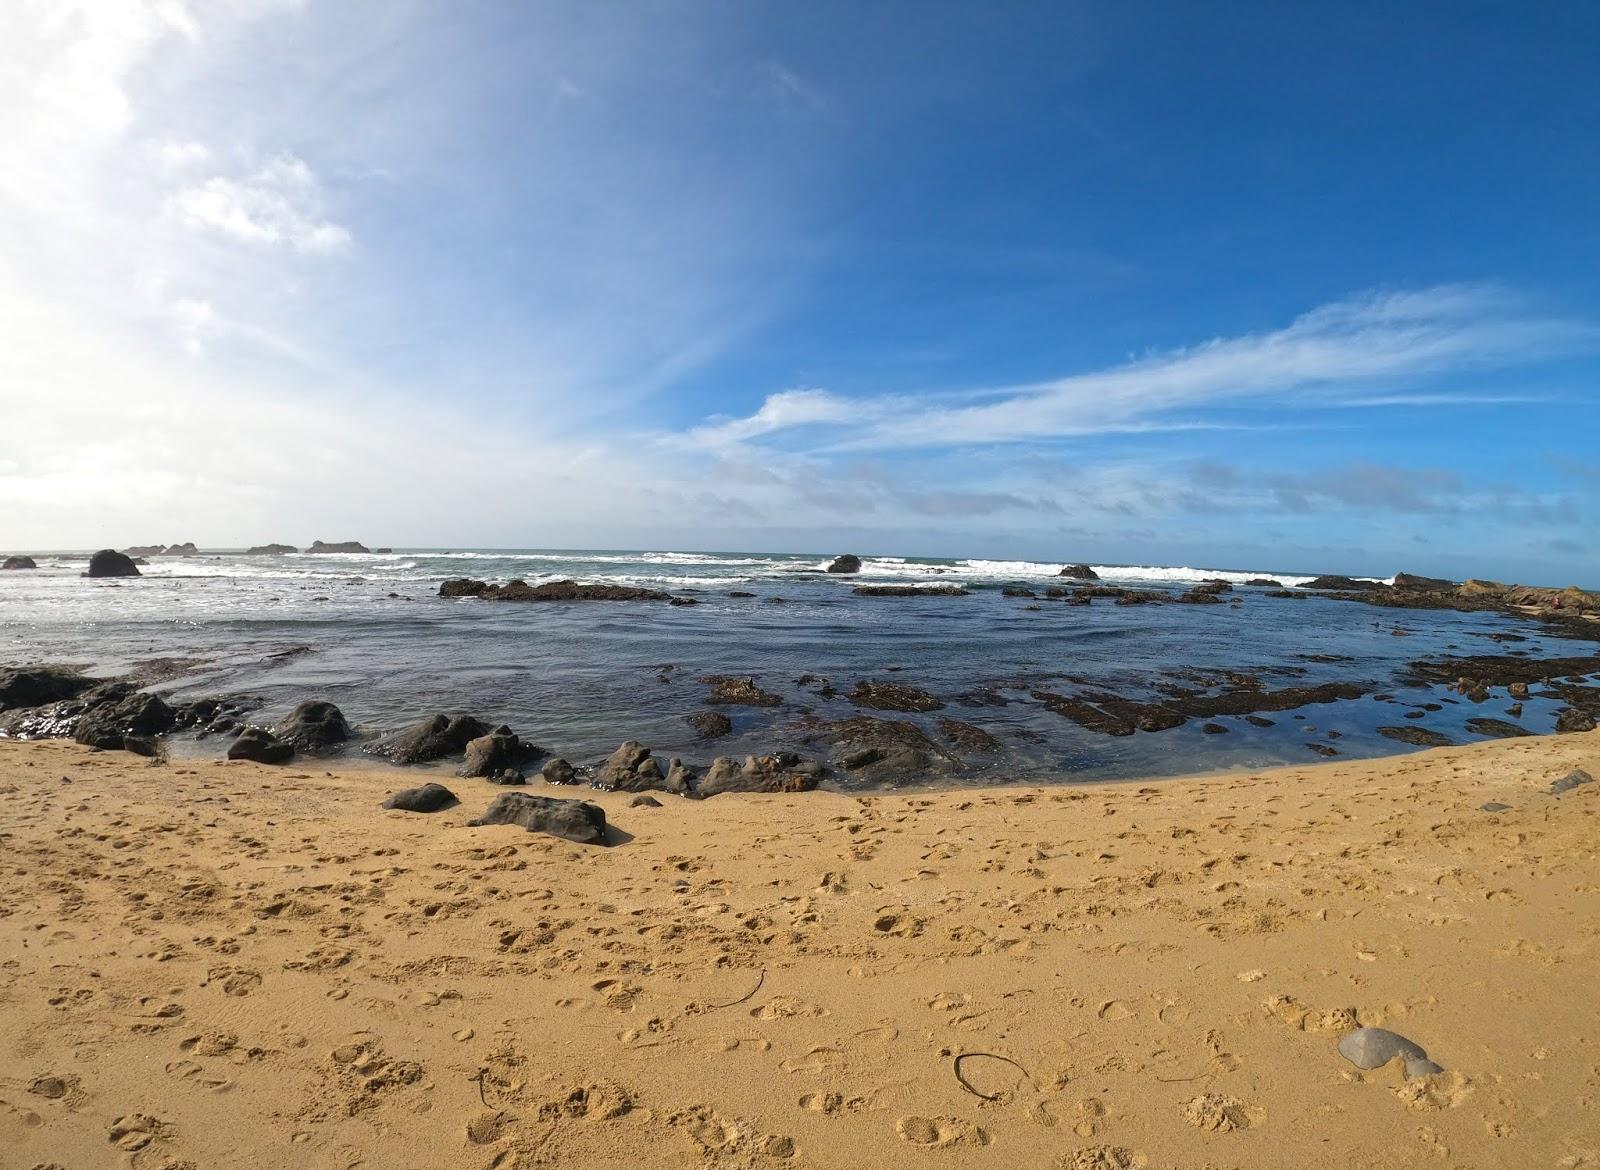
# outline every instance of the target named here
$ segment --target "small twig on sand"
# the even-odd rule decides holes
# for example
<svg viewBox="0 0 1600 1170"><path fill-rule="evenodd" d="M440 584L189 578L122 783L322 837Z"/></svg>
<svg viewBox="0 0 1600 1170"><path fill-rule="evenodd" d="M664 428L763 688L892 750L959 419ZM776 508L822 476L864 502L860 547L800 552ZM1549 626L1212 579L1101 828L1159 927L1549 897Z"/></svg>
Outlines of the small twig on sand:
<svg viewBox="0 0 1600 1170"><path fill-rule="evenodd" d="M1000 1098L1004 1093L988 1094L979 1091L964 1077L961 1070L962 1062L970 1058L985 1057L1002 1061L1016 1067L1031 1084L1031 1077L1020 1063L1009 1057L991 1052L968 1052L959 1054L955 1057L953 1067L954 1075L962 1087L980 1099L992 1101Z"/></svg>
<svg viewBox="0 0 1600 1170"><path fill-rule="evenodd" d="M763 968L754 987L746 994L734 1000L724 1003L707 1005L709 1009L718 1009L738 1005L751 999L763 986L767 969Z"/></svg>
<svg viewBox="0 0 1600 1170"><path fill-rule="evenodd" d="M481 1100L485 1107L489 1107L484 1091L484 1080L488 1070L485 1068L480 1068L475 1078L474 1078L478 1086Z"/></svg>
<svg viewBox="0 0 1600 1170"><path fill-rule="evenodd" d="M1203 1073L1192 1076L1172 1078L1160 1077L1158 1076L1153 1079L1161 1083L1184 1083L1207 1079L1211 1074L1207 1073Z"/></svg>

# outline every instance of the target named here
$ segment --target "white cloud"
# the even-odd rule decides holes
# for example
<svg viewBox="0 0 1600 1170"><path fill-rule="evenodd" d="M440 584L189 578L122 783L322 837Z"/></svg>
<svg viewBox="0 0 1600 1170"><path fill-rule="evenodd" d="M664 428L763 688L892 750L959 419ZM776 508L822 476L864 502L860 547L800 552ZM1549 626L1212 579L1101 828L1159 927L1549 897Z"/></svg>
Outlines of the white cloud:
<svg viewBox="0 0 1600 1170"><path fill-rule="evenodd" d="M187 225L213 230L250 244L284 245L303 253L324 255L342 251L350 245L349 230L325 217L320 182L309 166L302 160L290 154L279 155L241 180L216 176L177 192L168 202L169 211Z"/></svg>
<svg viewBox="0 0 1600 1170"><path fill-rule="evenodd" d="M773 432L819 423L841 422L860 417L861 407L848 400L819 389L802 389L783 391L769 396L755 415L734 419L714 419L692 430L688 436L691 442L710 447L728 446Z"/></svg>

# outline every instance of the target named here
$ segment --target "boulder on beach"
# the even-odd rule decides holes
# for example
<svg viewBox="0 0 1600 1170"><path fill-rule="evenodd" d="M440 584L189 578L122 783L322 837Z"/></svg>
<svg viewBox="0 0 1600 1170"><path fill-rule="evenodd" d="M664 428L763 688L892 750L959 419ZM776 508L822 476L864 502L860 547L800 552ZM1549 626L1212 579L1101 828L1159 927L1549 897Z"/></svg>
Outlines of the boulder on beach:
<svg viewBox="0 0 1600 1170"><path fill-rule="evenodd" d="M297 750L304 752L324 751L338 746L350 738L350 728L340 709L330 701L310 700L299 704L277 724L274 730L277 737L292 744Z"/></svg>
<svg viewBox="0 0 1600 1170"><path fill-rule="evenodd" d="M560 785L566 785L575 783L577 778L576 770L567 760L558 757L548 760L541 769L541 777L548 783Z"/></svg>
<svg viewBox="0 0 1600 1170"><path fill-rule="evenodd" d="M753 676L705 675L698 680L712 688L704 702L713 705L735 705L759 707L776 707L782 704L781 696L760 688Z"/></svg>
<svg viewBox="0 0 1600 1170"><path fill-rule="evenodd" d="M28 555L13 555L5 558L0 564L0 571L21 570L28 570L37 569L37 563Z"/></svg>
<svg viewBox="0 0 1600 1170"><path fill-rule="evenodd" d="M400 765L431 761L462 753L468 742L488 733L491 729L477 718L467 715L448 715L441 713L425 719L365 747L364 751L387 758Z"/></svg>
<svg viewBox="0 0 1600 1170"><path fill-rule="evenodd" d="M942 709L945 705L943 701L928 693L912 686L888 681L862 680L850 692L849 699L856 707L903 712L928 712Z"/></svg>
<svg viewBox="0 0 1600 1170"><path fill-rule="evenodd" d="M521 739L506 725L500 725L484 735L471 739L464 747L465 761L456 774L462 777L498 777L509 771L517 774L520 765L539 754L539 748Z"/></svg>
<svg viewBox="0 0 1600 1170"><path fill-rule="evenodd" d="M688 793L691 776L681 765L681 761L672 761L670 769L664 771L659 761L652 757L650 749L632 739L619 746L594 775L592 785L599 789L631 792L654 791L666 791L684 795Z"/></svg>
<svg viewBox="0 0 1600 1170"><path fill-rule="evenodd" d="M138 567L129 556L112 549L102 549L92 555L85 576L91 578L136 577L141 575Z"/></svg>
<svg viewBox="0 0 1600 1170"><path fill-rule="evenodd" d="M227 750L227 758L231 760L245 760L268 764L280 764L288 762L294 754L294 745L278 740L269 729L258 727L247 727L234 741Z"/></svg>
<svg viewBox="0 0 1600 1170"><path fill-rule="evenodd" d="M333 554L359 554L370 553L369 549L358 541L326 542L316 539L306 551L310 553Z"/></svg>
<svg viewBox="0 0 1600 1170"><path fill-rule="evenodd" d="M176 722L175 712L158 695L134 692L119 700L100 704L89 708L79 717L74 736L76 742L105 750L123 749L126 737L151 737L170 731Z"/></svg>
<svg viewBox="0 0 1600 1170"><path fill-rule="evenodd" d="M450 790L437 782L430 782L419 786L397 792L384 801L382 807L387 809L423 813L429 813L458 803L457 796Z"/></svg>
<svg viewBox="0 0 1600 1170"><path fill-rule="evenodd" d="M825 770L817 762L804 760L791 751L759 756L748 756L742 763L730 757L720 757L714 761L699 783L694 795L704 798L731 792L760 793L801 792L815 789Z"/></svg>
<svg viewBox="0 0 1600 1170"><path fill-rule="evenodd" d="M827 567L826 572L837 574L852 574L860 571L862 564L861 558L853 554L843 554L836 557Z"/></svg>
<svg viewBox="0 0 1600 1170"><path fill-rule="evenodd" d="M271 543L263 546L253 546L246 550L247 555L285 555L297 553L298 549L294 546L276 543Z"/></svg>
<svg viewBox="0 0 1600 1170"><path fill-rule="evenodd" d="M1099 574L1088 564L1075 564L1062 567L1057 576L1089 581L1100 580Z"/></svg>
<svg viewBox="0 0 1600 1170"><path fill-rule="evenodd" d="M581 844L607 845L605 813L600 807L584 801L535 796L524 792L508 792L497 796L482 816L467 823L471 826L518 825L531 832L541 832Z"/></svg>

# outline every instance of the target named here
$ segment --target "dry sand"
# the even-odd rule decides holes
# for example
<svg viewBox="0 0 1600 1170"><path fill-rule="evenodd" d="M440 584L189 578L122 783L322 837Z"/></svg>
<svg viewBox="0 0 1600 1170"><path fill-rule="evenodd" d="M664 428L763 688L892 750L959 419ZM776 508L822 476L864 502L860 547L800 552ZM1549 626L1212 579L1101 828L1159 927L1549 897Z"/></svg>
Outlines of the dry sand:
<svg viewBox="0 0 1600 1170"><path fill-rule="evenodd" d="M729 796L630 810L625 796L596 797L629 839L614 848L584 848L510 827L466 828L496 791L481 781L450 781L465 803L432 816L379 811L384 794L418 780L397 771L147 761L58 743L0 745L0 1167L113 1167L906 1167L1578 1167L1600 1162L1600 782L1553 796L1547 786L1577 766L1600 776L1600 733L1497 742L1386 759L1155 783L882 795ZM1406 1083L1397 1065L1361 1074L1334 1047L1356 1020L1403 1031L1449 1071Z"/></svg>

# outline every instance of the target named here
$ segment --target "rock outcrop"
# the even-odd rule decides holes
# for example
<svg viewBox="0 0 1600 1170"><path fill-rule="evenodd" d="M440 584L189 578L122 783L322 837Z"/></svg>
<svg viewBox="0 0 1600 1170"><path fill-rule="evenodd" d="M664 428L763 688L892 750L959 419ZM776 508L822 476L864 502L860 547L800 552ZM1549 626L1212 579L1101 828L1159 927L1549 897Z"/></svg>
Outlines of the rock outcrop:
<svg viewBox="0 0 1600 1170"><path fill-rule="evenodd" d="M899 597L930 596L966 596L970 592L963 587L952 585L918 586L914 585L862 585L854 588L853 593L862 596Z"/></svg>
<svg viewBox="0 0 1600 1170"><path fill-rule="evenodd" d="M1088 564L1067 565L1059 571L1058 576L1088 581L1100 580L1098 573Z"/></svg>
<svg viewBox="0 0 1600 1170"><path fill-rule="evenodd" d="M521 765L539 754L538 747L521 739L506 725L500 725L485 735L474 738L467 742L464 749L465 761L456 774L463 777L499 777L508 771L519 774Z"/></svg>
<svg viewBox="0 0 1600 1170"><path fill-rule="evenodd" d="M830 764L854 779L869 783L898 783L954 774L962 769L962 761L937 745L914 722L886 720L870 716L858 716L850 719L819 725L813 734L830 745Z"/></svg>
<svg viewBox="0 0 1600 1170"><path fill-rule="evenodd" d="M712 688L705 700L706 704L762 707L776 707L782 704L781 696L760 688L753 676L705 675L698 680Z"/></svg>
<svg viewBox="0 0 1600 1170"><path fill-rule="evenodd" d="M37 569L37 564L32 557L25 555L13 555L5 558L0 564L0 571L27 570Z"/></svg>
<svg viewBox="0 0 1600 1170"><path fill-rule="evenodd" d="M541 832L581 844L607 845L605 811L593 804L577 800L542 797L520 792L509 792L497 796L482 816L467 823L472 826L517 825L531 832Z"/></svg>
<svg viewBox="0 0 1600 1170"><path fill-rule="evenodd" d="M247 555L285 555L297 553L299 550L294 546L276 543L251 547L246 550Z"/></svg>
<svg viewBox="0 0 1600 1170"><path fill-rule="evenodd" d="M834 559L827 567L826 572L837 574L853 574L860 571L862 563L860 557L853 554L842 554Z"/></svg>
<svg viewBox="0 0 1600 1170"><path fill-rule="evenodd" d="M673 595L660 590L608 584L582 584L569 580L550 582L537 586L530 586L522 580L513 580L501 586L466 578L446 580L440 587L439 597L473 596L483 600L523 602L554 601L675 601Z"/></svg>
<svg viewBox="0 0 1600 1170"><path fill-rule="evenodd" d="M1343 591L1360 592L1384 589L1388 587L1380 582L1353 578L1339 575L1322 575L1300 584L1296 587L1307 590L1328 591Z"/></svg>
<svg viewBox="0 0 1600 1170"><path fill-rule="evenodd" d="M704 798L730 792L765 793L810 791L816 787L825 771L816 761L808 761L791 752L779 752L770 755L748 756L742 763L730 757L720 757L714 761L697 786L694 795Z"/></svg>
<svg viewBox="0 0 1600 1170"><path fill-rule="evenodd" d="M294 755L293 745L279 740L267 729L259 727L248 727L238 736L227 750L227 758L231 760L245 760L268 764L280 764L288 762Z"/></svg>
<svg viewBox="0 0 1600 1170"><path fill-rule="evenodd" d="M98 704L87 709L79 719L73 738L79 743L106 750L121 750L127 737L149 737L163 734L172 729L176 722L176 714L160 696L144 693L132 693L121 699Z"/></svg>
<svg viewBox="0 0 1600 1170"><path fill-rule="evenodd" d="M704 739L719 738L730 733L732 729L732 723L727 715L716 711L703 711L686 716L685 720L697 733L698 738Z"/></svg>
<svg viewBox="0 0 1600 1170"><path fill-rule="evenodd" d="M88 569L84 575L91 578L136 577L141 575L139 570L130 557L113 549L101 549L91 556Z"/></svg>
<svg viewBox="0 0 1600 1170"><path fill-rule="evenodd" d="M363 554L372 551L358 541L324 542L316 539L306 551L310 553L337 554Z"/></svg>
<svg viewBox="0 0 1600 1170"><path fill-rule="evenodd" d="M672 792L688 796L693 775L679 760L671 760L666 771L651 754L651 750L636 741L630 740L620 745L595 773L591 784L598 789L631 792L656 791Z"/></svg>
<svg viewBox="0 0 1600 1170"><path fill-rule="evenodd" d="M45 665L0 669L0 711L21 708L30 708L74 698L100 684L100 680L90 678L71 667Z"/></svg>
<svg viewBox="0 0 1600 1170"><path fill-rule="evenodd" d="M887 681L863 680L856 684L849 695L850 702L857 707L902 712L928 712L942 709L945 705L943 701L925 691L908 685Z"/></svg>
<svg viewBox="0 0 1600 1170"><path fill-rule="evenodd" d="M470 741L487 734L491 729L477 718L467 715L448 715L439 713L365 747L366 752L387 758L400 765L431 761L462 753Z"/></svg>
<svg viewBox="0 0 1600 1170"><path fill-rule="evenodd" d="M299 703L274 729L275 735L302 752L317 753L338 747L350 738L351 730L340 709L330 701L313 700Z"/></svg>

